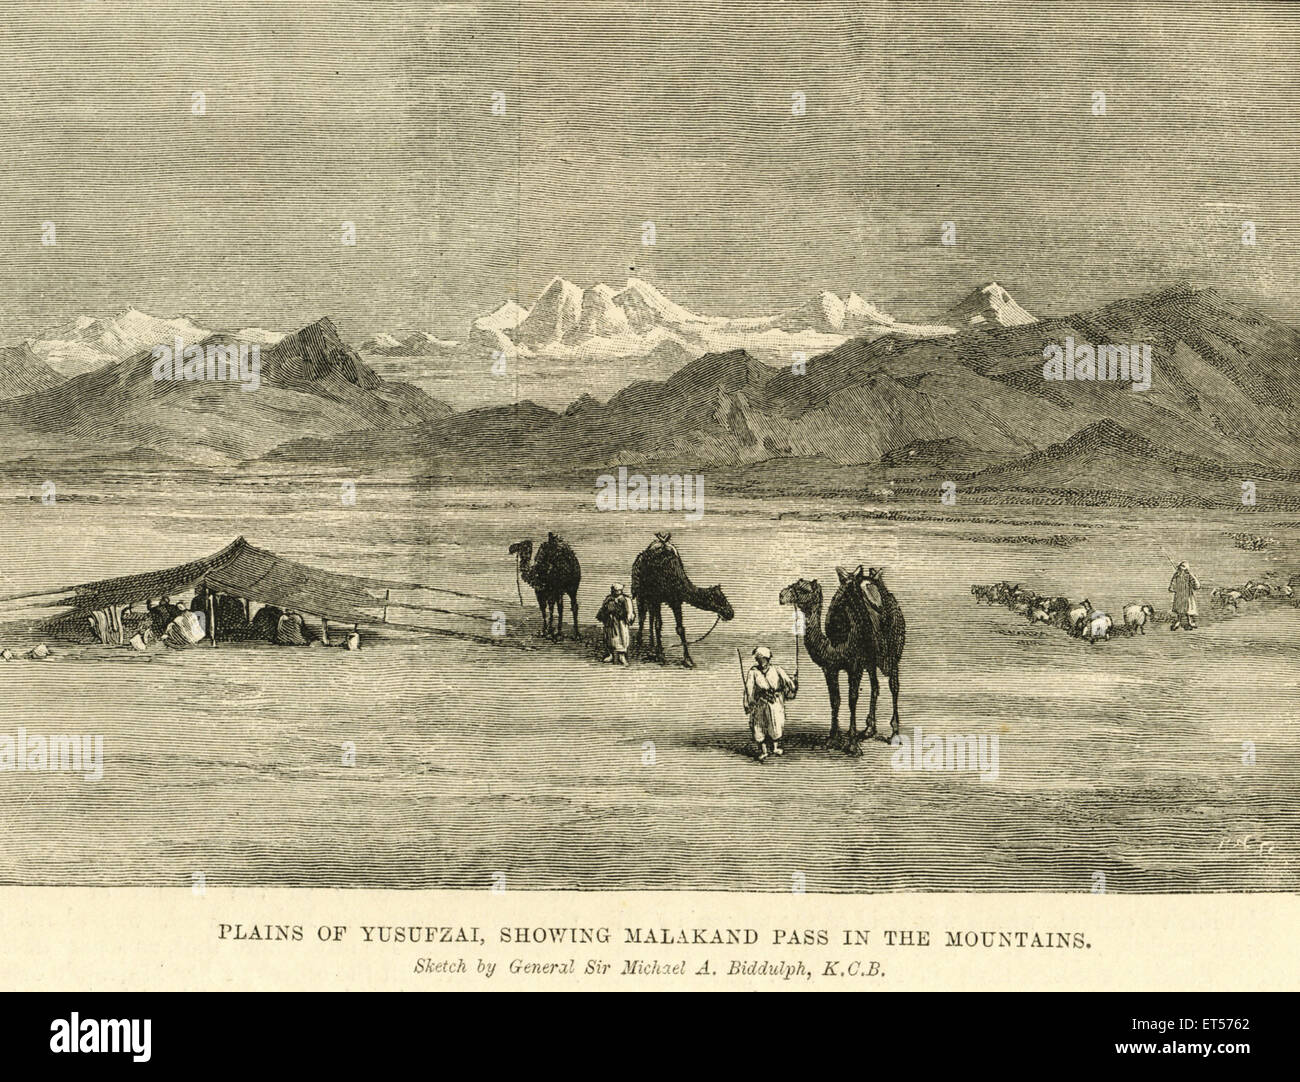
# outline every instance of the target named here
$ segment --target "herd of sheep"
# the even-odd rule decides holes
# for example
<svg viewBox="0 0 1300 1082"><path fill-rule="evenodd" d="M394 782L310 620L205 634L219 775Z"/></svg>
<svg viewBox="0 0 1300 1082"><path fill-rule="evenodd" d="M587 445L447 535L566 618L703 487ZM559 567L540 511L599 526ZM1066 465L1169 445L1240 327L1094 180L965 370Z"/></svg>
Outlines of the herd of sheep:
<svg viewBox="0 0 1300 1082"><path fill-rule="evenodd" d="M1213 603L1222 607L1231 607L1235 612L1242 601L1273 600L1290 600L1294 598L1294 591L1291 584L1268 583L1249 580L1243 585L1238 587L1221 587L1212 591L1211 598Z"/></svg>
<svg viewBox="0 0 1300 1082"><path fill-rule="evenodd" d="M1088 598L1075 602L1064 596L1041 595L1021 584L1004 581L998 583L970 586L977 603L1000 604L1034 624L1039 623L1060 628L1073 637L1093 643L1106 640L1117 634L1145 634L1148 626L1168 617L1167 613L1160 614L1149 604L1134 602L1124 606L1119 624L1107 613L1096 610ZM1248 582L1244 587L1217 589L1210 594L1214 603L1236 609L1240 602L1265 599L1289 599L1293 597L1292 585L1285 585Z"/></svg>

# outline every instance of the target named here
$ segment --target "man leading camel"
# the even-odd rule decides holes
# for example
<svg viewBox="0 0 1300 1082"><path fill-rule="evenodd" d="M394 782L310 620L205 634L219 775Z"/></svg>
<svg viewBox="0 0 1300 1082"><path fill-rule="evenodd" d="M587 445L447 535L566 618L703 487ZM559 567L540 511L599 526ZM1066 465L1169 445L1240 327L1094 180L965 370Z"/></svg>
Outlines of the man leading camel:
<svg viewBox="0 0 1300 1082"><path fill-rule="evenodd" d="M604 599L596 619L604 626L608 654L603 662L626 666L631 633L630 626L635 617L635 608L622 583L616 583L611 586L610 594Z"/></svg>
<svg viewBox="0 0 1300 1082"><path fill-rule="evenodd" d="M768 743L774 756L784 755L779 743L782 737L785 719L784 703L797 695L798 681L773 663L771 651L765 646L758 646L753 652L754 664L746 671L744 704L749 717L751 733L757 747L757 760L762 763L768 759Z"/></svg>

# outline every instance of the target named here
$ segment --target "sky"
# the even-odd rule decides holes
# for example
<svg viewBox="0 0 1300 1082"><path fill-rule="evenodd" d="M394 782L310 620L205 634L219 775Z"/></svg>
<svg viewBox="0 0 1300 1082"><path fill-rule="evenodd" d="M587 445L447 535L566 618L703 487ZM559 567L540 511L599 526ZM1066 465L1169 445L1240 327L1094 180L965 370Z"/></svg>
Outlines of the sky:
<svg viewBox="0 0 1300 1082"><path fill-rule="evenodd" d="M555 274L585 285L645 277L685 306L714 314L760 314L799 304L820 290L857 291L901 319L934 317L977 284L994 278L1035 314L1066 313L1183 279L1214 287L1294 323L1300 314L1300 12L1286 4L1148 5L970 5L573 3L366 5L206 5L65 3L7 13L0 43L0 98L7 113L0 167L0 344L45 333L80 314L110 315L132 305L159 316L185 314L204 326L291 329L328 314L351 340L382 331L464 336L468 321L512 297L527 305ZM1241 244L1242 221L1255 222L1256 245ZM356 223L356 245L341 244L343 221ZM956 224L956 244L940 244L943 222ZM42 245L43 222L54 222L57 244ZM642 244L644 222L655 223L655 246ZM1094 115L1094 92L1105 93L1105 116ZM205 115L193 113L193 92L205 94Z"/></svg>

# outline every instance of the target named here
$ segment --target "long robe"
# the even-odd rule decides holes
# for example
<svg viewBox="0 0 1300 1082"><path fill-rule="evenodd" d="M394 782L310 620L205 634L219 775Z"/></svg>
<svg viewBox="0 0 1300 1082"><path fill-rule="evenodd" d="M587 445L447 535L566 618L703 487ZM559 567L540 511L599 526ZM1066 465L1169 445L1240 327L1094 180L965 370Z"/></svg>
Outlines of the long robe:
<svg viewBox="0 0 1300 1082"><path fill-rule="evenodd" d="M1171 580L1169 591L1174 594L1173 608L1174 614L1192 616L1197 615L1195 592L1200 586L1199 582L1189 569L1178 569Z"/></svg>
<svg viewBox="0 0 1300 1082"><path fill-rule="evenodd" d="M630 646L631 636L631 624L635 617L635 611L632 600L624 594L610 594L604 601L598 614L598 620L604 625L607 647L612 655L626 654Z"/></svg>
<svg viewBox="0 0 1300 1082"><path fill-rule="evenodd" d="M786 700L794 698L797 688L792 678L781 668L770 663L765 673L756 665L751 666L746 673L745 688L751 731L754 740L760 743L769 738L775 742L781 739L786 719L784 705Z"/></svg>
<svg viewBox="0 0 1300 1082"><path fill-rule="evenodd" d="M184 610L169 624L162 640L169 646L175 648L185 648L203 640L205 636L205 624L200 619L200 614L191 610Z"/></svg>
<svg viewBox="0 0 1300 1082"><path fill-rule="evenodd" d="M301 616L297 614L285 614L280 617L276 628L275 643L281 645L307 645L304 624Z"/></svg>

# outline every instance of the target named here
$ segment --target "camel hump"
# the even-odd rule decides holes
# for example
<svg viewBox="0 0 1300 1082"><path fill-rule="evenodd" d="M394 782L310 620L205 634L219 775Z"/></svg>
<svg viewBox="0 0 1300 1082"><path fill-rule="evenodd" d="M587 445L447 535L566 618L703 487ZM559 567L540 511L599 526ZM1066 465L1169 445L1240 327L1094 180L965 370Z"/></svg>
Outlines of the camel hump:
<svg viewBox="0 0 1300 1082"><path fill-rule="evenodd" d="M576 587L579 583L581 574L580 564L574 551L563 539L551 533L538 549L534 562L535 573L556 580L557 584Z"/></svg>
<svg viewBox="0 0 1300 1082"><path fill-rule="evenodd" d="M634 567L639 565L647 569L665 570L678 569L684 567L678 552L663 545L656 543L649 546L639 554L634 562Z"/></svg>
<svg viewBox="0 0 1300 1082"><path fill-rule="evenodd" d="M655 542L637 555L634 561L632 571L632 587L634 596L644 595L649 587L659 587L671 583L690 583L679 554L675 550L671 550Z"/></svg>
<svg viewBox="0 0 1300 1082"><path fill-rule="evenodd" d="M873 645L881 638L882 624L881 613L878 606L874 607L864 592L867 586L851 573L848 579L837 591L828 608L825 624L825 634L833 645L841 645L850 638L855 627Z"/></svg>

